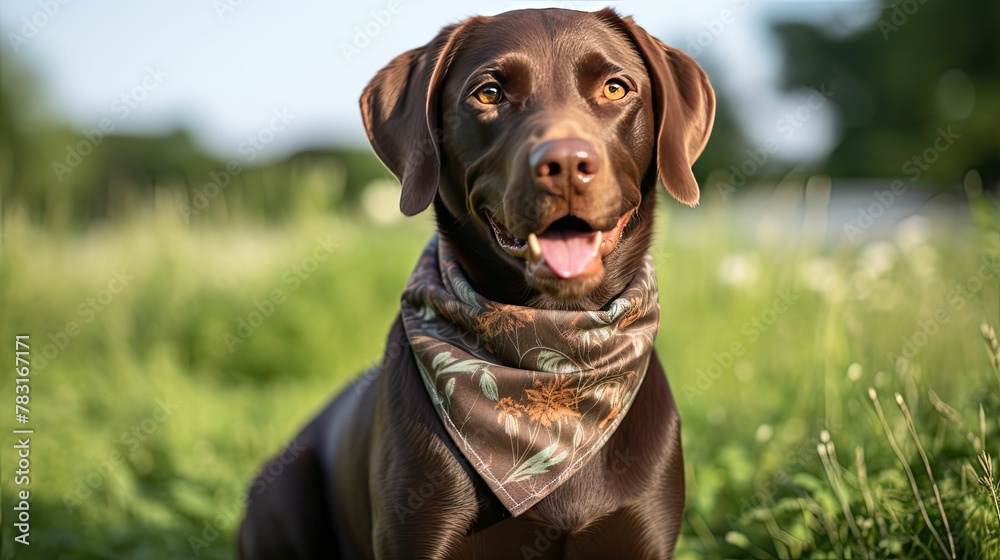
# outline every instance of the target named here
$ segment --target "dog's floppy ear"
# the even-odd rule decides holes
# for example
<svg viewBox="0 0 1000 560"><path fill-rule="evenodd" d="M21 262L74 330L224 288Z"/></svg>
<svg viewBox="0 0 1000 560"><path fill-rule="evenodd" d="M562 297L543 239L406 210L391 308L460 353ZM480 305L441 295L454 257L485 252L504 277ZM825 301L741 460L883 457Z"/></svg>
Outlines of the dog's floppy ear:
<svg viewBox="0 0 1000 560"><path fill-rule="evenodd" d="M621 18L610 9L602 17L617 19L633 40L645 62L652 82L657 141L657 168L661 179L669 193L679 201L689 206L696 206L699 200L699 188L691 167L704 149L713 126L715 114L715 94L704 71L692 58L680 51L670 47L650 35L629 17Z"/></svg>
<svg viewBox="0 0 1000 560"><path fill-rule="evenodd" d="M402 184L400 208L405 215L412 216L426 209L434 199L439 183L441 160L439 144L438 101L445 74L453 56L462 30L470 21L446 27L428 44L400 55L378 72L365 89L360 99L361 111L368 137L377 155Z"/></svg>

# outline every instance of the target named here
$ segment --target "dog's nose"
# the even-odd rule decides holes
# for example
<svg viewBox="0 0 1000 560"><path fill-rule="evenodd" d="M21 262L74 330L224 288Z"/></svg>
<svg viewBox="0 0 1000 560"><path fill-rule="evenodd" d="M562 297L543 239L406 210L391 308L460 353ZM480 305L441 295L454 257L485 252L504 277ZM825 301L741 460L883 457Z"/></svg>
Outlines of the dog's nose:
<svg viewBox="0 0 1000 560"><path fill-rule="evenodd" d="M591 143L579 138L564 138L545 142L537 146L530 154L530 165L536 179L555 191L562 191L566 186L583 187L597 174L600 168L600 160L596 150Z"/></svg>

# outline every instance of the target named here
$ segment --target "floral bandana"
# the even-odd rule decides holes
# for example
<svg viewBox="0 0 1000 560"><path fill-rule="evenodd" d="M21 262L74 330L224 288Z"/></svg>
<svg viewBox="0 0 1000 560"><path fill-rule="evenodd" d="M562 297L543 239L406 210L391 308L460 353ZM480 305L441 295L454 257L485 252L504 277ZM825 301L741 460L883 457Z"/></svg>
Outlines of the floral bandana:
<svg viewBox="0 0 1000 560"><path fill-rule="evenodd" d="M578 471L612 435L631 405L645 375L659 323L659 309L653 261L648 254L628 287L602 311L590 312L535 309L490 301L477 294L466 280L446 243L434 236L423 253L402 295L402 316L406 334L430 397L451 438L496 496L514 516L523 513Z"/></svg>

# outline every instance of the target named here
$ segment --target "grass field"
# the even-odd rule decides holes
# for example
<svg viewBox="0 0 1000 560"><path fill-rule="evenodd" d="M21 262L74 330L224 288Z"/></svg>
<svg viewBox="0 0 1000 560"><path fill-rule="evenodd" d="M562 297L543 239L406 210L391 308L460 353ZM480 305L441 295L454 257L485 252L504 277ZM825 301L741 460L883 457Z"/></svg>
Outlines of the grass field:
<svg viewBox="0 0 1000 560"><path fill-rule="evenodd" d="M826 245L770 224L768 215L745 227L741 207L713 199L694 212L663 203L655 249L663 320L657 344L682 415L688 506L678 558L945 558L1000 558L1000 507L986 486L1000 483L1000 471L982 484L977 480L1000 455L1000 375L980 325L998 325L997 215L982 198L949 220L909 218L884 238ZM378 359L405 281L432 228L429 215L383 227L358 218L313 218L284 229L240 225L191 228L170 212L153 212L129 222L72 235L48 233L8 215L0 271L3 360L10 365L15 334L31 334L31 546L14 546L13 505L13 374L0 377L3 442L3 558L231 558L245 488L257 467L360 370Z"/></svg>

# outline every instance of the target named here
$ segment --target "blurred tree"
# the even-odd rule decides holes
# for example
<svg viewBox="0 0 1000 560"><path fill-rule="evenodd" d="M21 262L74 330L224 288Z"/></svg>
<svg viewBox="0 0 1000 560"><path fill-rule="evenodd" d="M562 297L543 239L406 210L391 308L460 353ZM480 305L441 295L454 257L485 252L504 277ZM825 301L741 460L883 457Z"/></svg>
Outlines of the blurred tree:
<svg viewBox="0 0 1000 560"><path fill-rule="evenodd" d="M995 0L877 0L881 9L870 26L849 36L834 36L828 27L785 22L774 26L785 53L784 88L827 86L840 114L841 140L825 164L825 171L836 176L861 177L904 177L914 180L930 179L939 184L958 185L967 169L979 170L987 186L997 187L1000 175L1000 4Z"/></svg>
<svg viewBox="0 0 1000 560"><path fill-rule="evenodd" d="M709 181L709 174L717 170L727 170L734 164L746 157L745 151L752 146L737 122L731 108L732 104L728 103L723 88L718 87L725 78L724 73L716 70L711 60L699 60L715 87L717 97L715 118L711 136L702 154L693 167L704 198L708 188L728 198L735 187L725 181Z"/></svg>
<svg viewBox="0 0 1000 560"><path fill-rule="evenodd" d="M28 93L37 90L33 77L24 67L16 63L4 50L0 49L0 211L4 208L12 196L24 195L24 192L16 192L16 185L23 184L23 179L26 173L25 162L33 160L36 148L17 121L23 119L23 113L18 120L17 111L23 111L31 104L33 97Z"/></svg>
<svg viewBox="0 0 1000 560"><path fill-rule="evenodd" d="M250 163L239 157L223 160L205 151L184 129L157 135L135 136L120 134L109 119L80 128L52 118L53 112L44 107L40 90L30 69L0 49L0 213L16 212L51 229L70 229L95 222L127 218L143 208L165 204L186 222L224 221L233 218L275 223L300 217L305 213L321 213L339 210L351 212L358 206L362 190L373 181L391 176L370 150L366 148L327 148L306 150L276 161Z"/></svg>

